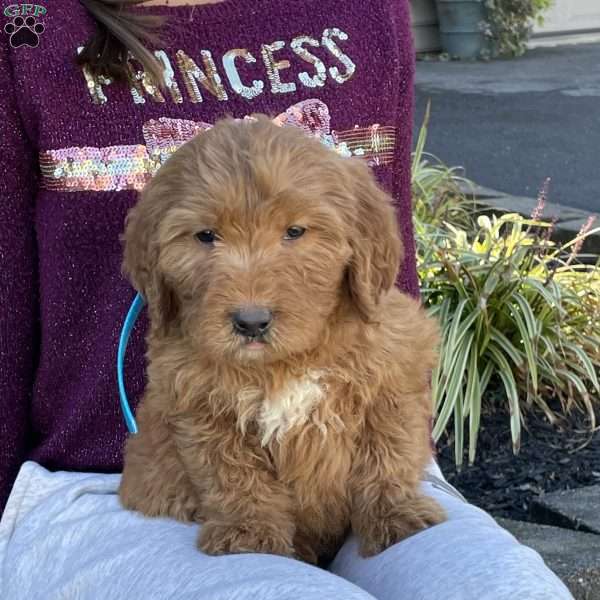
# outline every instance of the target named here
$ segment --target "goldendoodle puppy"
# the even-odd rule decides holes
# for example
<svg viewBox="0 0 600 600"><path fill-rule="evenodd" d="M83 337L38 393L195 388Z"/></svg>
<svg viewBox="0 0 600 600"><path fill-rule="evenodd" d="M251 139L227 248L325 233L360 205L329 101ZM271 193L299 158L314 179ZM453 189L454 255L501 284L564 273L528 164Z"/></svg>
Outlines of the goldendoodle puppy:
<svg viewBox="0 0 600 600"><path fill-rule="evenodd" d="M198 548L210 554L259 552L293 556L313 563L334 552L350 528L359 536L362 555L370 556L444 518L443 509L419 491L419 480L430 457L429 420L431 409L428 376L436 361L437 328L417 302L393 287L402 255L394 209L363 160L343 157L294 127L278 127L262 115L248 121L225 120L183 145L159 170L129 214L126 227L124 269L135 287L147 298L150 320L147 387L137 413L139 433L128 440L120 496L123 506L150 515L202 523Z"/></svg>

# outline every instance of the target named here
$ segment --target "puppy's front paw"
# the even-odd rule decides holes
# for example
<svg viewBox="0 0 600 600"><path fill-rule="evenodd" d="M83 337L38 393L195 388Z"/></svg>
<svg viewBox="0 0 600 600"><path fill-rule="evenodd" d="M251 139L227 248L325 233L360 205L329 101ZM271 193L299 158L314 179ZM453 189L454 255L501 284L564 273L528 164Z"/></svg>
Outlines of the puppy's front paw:
<svg viewBox="0 0 600 600"><path fill-rule="evenodd" d="M202 526L198 542L198 548L209 555L218 555L244 553L261 553L294 556L294 548L290 538L279 528L274 524L264 523L231 524L208 521Z"/></svg>
<svg viewBox="0 0 600 600"><path fill-rule="evenodd" d="M389 507L379 507L371 514L371 518L362 522L358 532L360 543L360 554L364 557L373 556L404 539L424 529L442 522L446 519L446 514L443 508L434 500L425 496L418 496L414 498L405 500L397 505Z"/></svg>
<svg viewBox="0 0 600 600"><path fill-rule="evenodd" d="M313 546L305 535L297 535L294 539L294 556L299 560L309 564L318 565L318 557Z"/></svg>

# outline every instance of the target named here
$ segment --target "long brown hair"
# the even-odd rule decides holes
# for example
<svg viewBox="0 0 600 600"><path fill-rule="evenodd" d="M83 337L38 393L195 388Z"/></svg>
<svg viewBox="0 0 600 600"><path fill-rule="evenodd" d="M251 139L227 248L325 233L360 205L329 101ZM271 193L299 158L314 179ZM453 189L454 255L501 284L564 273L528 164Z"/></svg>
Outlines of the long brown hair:
<svg viewBox="0 0 600 600"><path fill-rule="evenodd" d="M152 52L147 49L143 42L156 42L160 40L158 31L164 20L162 16L136 13L126 10L130 6L141 4L148 0L78 0L89 11L96 23L97 29L93 36L89 39L76 59L77 64L86 65L93 75L109 77L116 81L129 81L132 76L127 64L128 53L137 60L158 85L163 86L163 68Z"/></svg>

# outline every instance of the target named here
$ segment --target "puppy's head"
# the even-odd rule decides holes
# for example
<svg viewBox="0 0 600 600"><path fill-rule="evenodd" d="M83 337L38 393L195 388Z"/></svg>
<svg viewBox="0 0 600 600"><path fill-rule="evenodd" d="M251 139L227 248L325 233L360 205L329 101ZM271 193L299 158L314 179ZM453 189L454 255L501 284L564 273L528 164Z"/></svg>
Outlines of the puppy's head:
<svg viewBox="0 0 600 600"><path fill-rule="evenodd" d="M135 287L147 297L154 334L185 336L215 358L246 362L256 360L271 362L311 350L318 344L340 304L351 305L364 320L372 319L380 296L393 285L402 254L393 208L363 160L342 157L296 128L277 126L261 115L253 120L225 120L185 144L169 158L146 187L138 204L129 213L126 224L124 269Z"/></svg>

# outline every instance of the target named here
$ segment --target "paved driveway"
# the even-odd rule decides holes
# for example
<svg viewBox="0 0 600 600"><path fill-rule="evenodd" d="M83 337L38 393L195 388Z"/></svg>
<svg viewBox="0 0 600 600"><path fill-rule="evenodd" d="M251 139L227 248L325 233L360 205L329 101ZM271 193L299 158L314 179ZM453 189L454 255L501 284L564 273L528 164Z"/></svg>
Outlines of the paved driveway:
<svg viewBox="0 0 600 600"><path fill-rule="evenodd" d="M432 101L432 115L427 150L437 155L447 164L464 166L469 177L481 185L519 196L535 196L542 181L549 175L552 179L550 201L600 213L600 44L581 45L534 49L519 59L488 62L417 62L417 100L415 114L415 128L420 126L428 99Z"/></svg>

